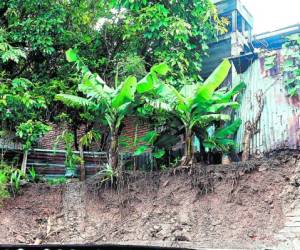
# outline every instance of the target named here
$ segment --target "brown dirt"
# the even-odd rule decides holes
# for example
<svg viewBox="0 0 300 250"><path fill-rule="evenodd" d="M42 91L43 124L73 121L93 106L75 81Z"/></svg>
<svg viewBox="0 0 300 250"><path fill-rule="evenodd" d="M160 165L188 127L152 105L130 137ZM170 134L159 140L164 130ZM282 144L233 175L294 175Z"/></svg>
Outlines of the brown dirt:
<svg viewBox="0 0 300 250"><path fill-rule="evenodd" d="M61 211L62 197L62 190L58 187L49 186L45 184L37 184L33 185L26 185L21 192L16 198L11 198L5 201L0 208L0 243L28 243L32 242L35 235L39 230L47 221L47 219Z"/></svg>
<svg viewBox="0 0 300 250"><path fill-rule="evenodd" d="M114 242L190 242L192 246L246 248L252 249L264 245L271 245L276 243L273 236L283 227L285 220L283 211L288 209L295 197L297 187L294 177L295 165L298 158L298 153L282 152L268 159L253 161L225 166L196 167L193 173L178 173L174 176L173 171L166 173L153 173L149 174L137 173L125 176L119 184L117 189L108 188L101 188L99 194L94 194L86 191L86 185L77 182L73 182L61 187L50 187L45 184L31 185L24 188L22 194L15 198L7 200L0 210L0 243L32 243L36 242L49 243L91 243Z"/></svg>

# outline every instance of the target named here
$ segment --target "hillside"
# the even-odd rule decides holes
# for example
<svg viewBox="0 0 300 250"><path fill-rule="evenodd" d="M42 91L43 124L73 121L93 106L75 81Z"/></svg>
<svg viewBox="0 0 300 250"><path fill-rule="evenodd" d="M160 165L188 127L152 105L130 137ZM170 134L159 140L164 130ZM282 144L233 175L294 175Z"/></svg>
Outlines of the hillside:
<svg viewBox="0 0 300 250"><path fill-rule="evenodd" d="M191 172L186 172L142 173L138 172L125 174L115 187L101 187L97 193L89 191L89 184L73 181L64 185L54 187L47 184L27 185L18 197L7 200L0 209L0 243L96 243L111 242L198 247L231 248L253 249L264 246L274 246L281 244L279 249L291 249L286 237L291 237L297 245L294 233L299 233L298 223L291 223L291 213L295 214L296 205L299 191L300 165L298 152L285 152L273 152L268 158L230 165L198 166Z"/></svg>

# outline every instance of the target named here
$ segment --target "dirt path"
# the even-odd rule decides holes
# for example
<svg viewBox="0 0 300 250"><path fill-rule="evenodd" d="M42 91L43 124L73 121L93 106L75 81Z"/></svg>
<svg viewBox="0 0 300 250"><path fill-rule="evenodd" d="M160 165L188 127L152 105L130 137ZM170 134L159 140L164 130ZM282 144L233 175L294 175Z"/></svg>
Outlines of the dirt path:
<svg viewBox="0 0 300 250"><path fill-rule="evenodd" d="M85 196L86 192L84 183L77 182L73 182L67 184L63 193L63 206L62 213L64 214L63 221L60 221L57 226L61 227L63 225L66 229L67 235L65 235L62 243L85 243L85 230L86 222L85 224L86 216L86 200Z"/></svg>

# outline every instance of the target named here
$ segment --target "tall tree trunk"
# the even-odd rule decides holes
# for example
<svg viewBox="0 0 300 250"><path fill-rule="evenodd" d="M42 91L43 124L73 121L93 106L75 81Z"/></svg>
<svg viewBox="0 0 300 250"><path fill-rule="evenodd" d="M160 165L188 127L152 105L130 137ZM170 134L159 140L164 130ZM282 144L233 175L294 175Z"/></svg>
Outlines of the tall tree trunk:
<svg viewBox="0 0 300 250"><path fill-rule="evenodd" d="M26 173L27 160L28 156L28 150L26 150L25 152L24 150L22 163L21 168L21 170L25 175Z"/></svg>
<svg viewBox="0 0 300 250"><path fill-rule="evenodd" d="M192 130L186 127L185 130L185 142L184 155L181 161L181 165L191 165L193 160L193 147L192 134Z"/></svg>
<svg viewBox="0 0 300 250"><path fill-rule="evenodd" d="M109 152L109 165L115 170L117 169L118 163L118 134L116 130L111 132L111 138Z"/></svg>
<svg viewBox="0 0 300 250"><path fill-rule="evenodd" d="M81 159L80 168L80 181L84 181L86 179L85 166L84 161L84 157L83 146L81 145L79 145L79 150Z"/></svg>

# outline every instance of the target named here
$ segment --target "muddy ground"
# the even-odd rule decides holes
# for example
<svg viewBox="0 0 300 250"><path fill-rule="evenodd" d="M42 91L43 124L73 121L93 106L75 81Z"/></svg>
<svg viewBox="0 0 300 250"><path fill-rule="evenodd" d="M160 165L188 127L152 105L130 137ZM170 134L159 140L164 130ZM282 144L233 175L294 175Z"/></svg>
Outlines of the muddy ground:
<svg viewBox="0 0 300 250"><path fill-rule="evenodd" d="M33 184L25 186L20 195L5 201L0 210L0 243L24 243L28 244L55 243L92 243L115 242L158 242L189 243L193 246L251 249L265 245L272 245L277 244L274 236L284 226L286 213L295 199L299 183L294 168L298 164L299 152L274 152L268 158L230 165L206 166L196 166L193 171L182 171L174 174L173 170L163 173L146 173L125 174L116 187L101 187L98 192L90 192L91 185L95 180L88 185L76 181L60 186L50 186L46 184Z"/></svg>

